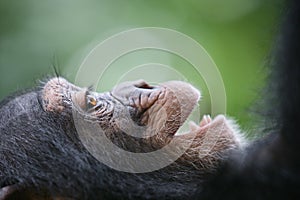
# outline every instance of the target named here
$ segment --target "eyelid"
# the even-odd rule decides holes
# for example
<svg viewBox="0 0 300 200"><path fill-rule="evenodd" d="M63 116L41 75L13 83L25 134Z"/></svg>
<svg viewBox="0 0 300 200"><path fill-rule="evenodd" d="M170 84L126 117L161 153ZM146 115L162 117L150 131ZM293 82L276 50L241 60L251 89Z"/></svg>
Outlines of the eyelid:
<svg viewBox="0 0 300 200"><path fill-rule="evenodd" d="M93 107L97 105L97 101L95 97L91 95L87 95L87 104L89 104L93 106Z"/></svg>
<svg viewBox="0 0 300 200"><path fill-rule="evenodd" d="M93 93L93 92L86 91L85 96L85 103L86 101L85 107L85 111L89 113L94 112L101 112L106 109L107 102L106 104L106 102L103 98L99 97L97 93Z"/></svg>
<svg viewBox="0 0 300 200"><path fill-rule="evenodd" d="M75 106L77 106L83 110L85 111L92 112L92 111L97 109L99 102L98 98L92 93L85 89L86 90L83 90L76 92L72 96L72 101L74 102Z"/></svg>

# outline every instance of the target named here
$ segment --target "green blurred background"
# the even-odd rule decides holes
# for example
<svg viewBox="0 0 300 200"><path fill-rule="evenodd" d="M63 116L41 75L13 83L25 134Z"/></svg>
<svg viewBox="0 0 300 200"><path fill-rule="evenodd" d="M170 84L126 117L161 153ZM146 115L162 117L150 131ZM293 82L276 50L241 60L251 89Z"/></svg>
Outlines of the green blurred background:
<svg viewBox="0 0 300 200"><path fill-rule="evenodd" d="M94 45L108 37L121 31L139 27L161 27L173 29L183 33L193 38L203 46L214 60L220 71L226 88L227 100L227 113L237 119L244 129L249 129L251 122L251 117L248 113L248 108L259 95L258 90L264 82L266 73L264 69L272 43L278 27L279 19L283 4L283 0L198 0L85 0L45 0L41 1L35 0L0 0L0 99L17 90L30 87L36 84L38 79L42 78L49 74L54 75L53 64L57 65L61 75L73 82L77 70L83 59ZM191 74L187 81L197 82ZM175 57L173 63L177 61ZM203 96L207 96L206 91Z"/></svg>

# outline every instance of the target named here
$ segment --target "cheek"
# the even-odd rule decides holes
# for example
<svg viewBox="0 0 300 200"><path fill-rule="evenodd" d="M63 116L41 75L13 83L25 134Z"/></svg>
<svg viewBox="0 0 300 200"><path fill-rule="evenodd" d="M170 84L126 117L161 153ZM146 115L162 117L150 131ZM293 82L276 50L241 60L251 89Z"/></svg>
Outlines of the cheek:
<svg viewBox="0 0 300 200"><path fill-rule="evenodd" d="M72 95L72 101L74 104L74 105L79 107L80 109L85 110L86 108L86 90L82 90L78 92L77 92Z"/></svg>

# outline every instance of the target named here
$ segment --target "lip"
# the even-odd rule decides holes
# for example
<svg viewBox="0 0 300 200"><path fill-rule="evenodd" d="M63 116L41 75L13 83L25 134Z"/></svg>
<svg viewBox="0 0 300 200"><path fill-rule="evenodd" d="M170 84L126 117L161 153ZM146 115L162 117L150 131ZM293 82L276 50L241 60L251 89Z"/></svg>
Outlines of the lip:
<svg viewBox="0 0 300 200"><path fill-rule="evenodd" d="M185 121L184 124L188 124L188 130L182 131L180 131L183 125L179 128L175 134L175 136L186 135L192 133L197 132L198 134L207 132L208 129L213 126L214 127L219 127L223 125L225 123L226 119L224 115L218 115L214 118L213 118L209 115L203 115L202 118L198 124L194 121Z"/></svg>
<svg viewBox="0 0 300 200"><path fill-rule="evenodd" d="M212 126L217 127L219 127L225 123L226 119L224 115L218 115L214 118L213 118L209 115L203 115L202 119L200 120L199 124L195 124L197 123L191 121L189 124L189 131L192 132L192 131L205 132Z"/></svg>
<svg viewBox="0 0 300 200"><path fill-rule="evenodd" d="M170 102L175 105L170 105L170 108L174 107L178 109L181 114L177 117L172 119L171 115L166 121L166 123L175 124L171 129L174 130L168 134L173 135L173 136L177 134L180 128L182 128L188 119L192 114L199 102L201 95L200 91L195 88L191 85L185 82L177 81L169 81L160 84L157 86L150 86L156 90L160 90L160 92L157 99L153 102L151 106L156 106L156 103L160 103L159 101L164 101L161 99L167 99L166 102L161 103L165 106ZM173 120L173 122L168 122L168 120ZM165 127L169 125L164 124ZM168 108L164 108L167 110ZM201 113L196 113L199 114Z"/></svg>

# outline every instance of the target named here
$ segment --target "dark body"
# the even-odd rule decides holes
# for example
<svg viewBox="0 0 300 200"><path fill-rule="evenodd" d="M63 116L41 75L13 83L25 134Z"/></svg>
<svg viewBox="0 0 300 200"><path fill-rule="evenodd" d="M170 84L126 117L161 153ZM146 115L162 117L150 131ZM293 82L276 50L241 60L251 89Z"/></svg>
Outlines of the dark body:
<svg viewBox="0 0 300 200"><path fill-rule="evenodd" d="M300 1L289 1L285 10L286 14L282 21L282 25L279 36L275 43L275 51L271 65L271 73L269 85L266 88L266 102L265 117L267 133L266 137L250 145L244 156L235 158L227 162L205 190L199 192L198 199L300 199L300 133L299 129L300 119L300 49ZM270 124L272 124L272 130L270 130Z"/></svg>
<svg viewBox="0 0 300 200"><path fill-rule="evenodd" d="M0 120L1 124L0 131L1 135L0 156L0 187L11 186L12 194L8 194L4 199L46 199L67 197L77 199L172 199L176 197L185 198L196 191L196 183L189 180L196 174L184 172L191 170L188 167L179 174L173 170L163 170L145 174L135 174L116 171L102 164L91 156L81 145L77 143L76 132L72 119L68 114L64 115L46 112L42 109L40 95L40 90L36 89L15 96L9 97L1 103L0 114L1 112ZM185 181L180 180L184 177Z"/></svg>

